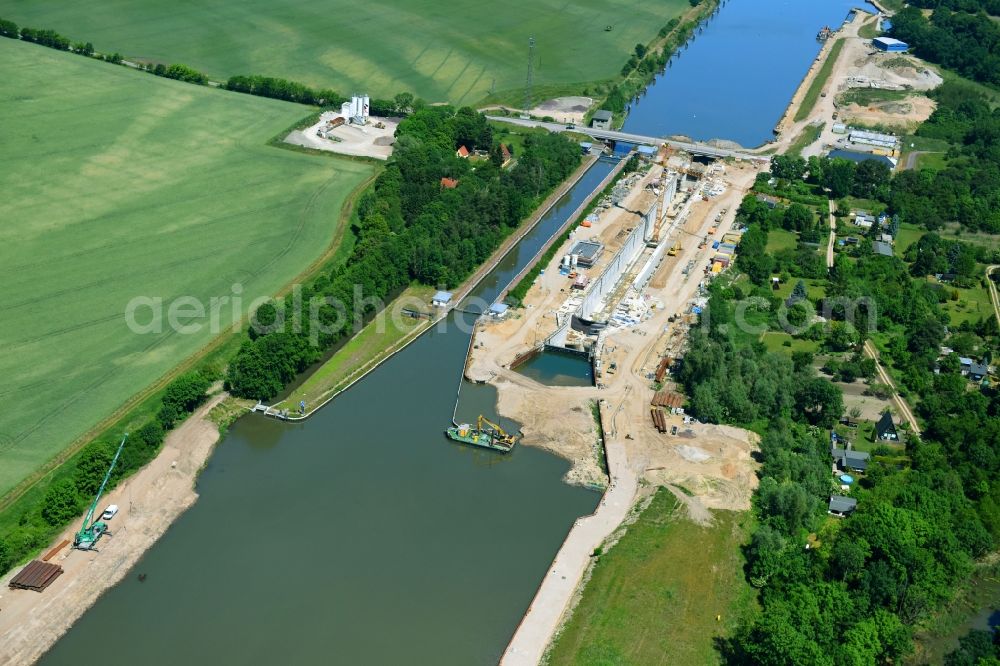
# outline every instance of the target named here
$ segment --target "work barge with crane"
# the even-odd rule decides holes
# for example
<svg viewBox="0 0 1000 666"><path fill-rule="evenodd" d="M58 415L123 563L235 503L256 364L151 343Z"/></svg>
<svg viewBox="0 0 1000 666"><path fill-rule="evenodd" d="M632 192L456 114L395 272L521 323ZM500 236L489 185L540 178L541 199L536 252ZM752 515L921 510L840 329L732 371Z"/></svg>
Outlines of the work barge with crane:
<svg viewBox="0 0 1000 666"><path fill-rule="evenodd" d="M455 423L445 431L446 435L454 441L499 451L505 453L511 451L515 445L517 440L516 436L509 434L499 425L479 415L475 428L469 423L461 424Z"/></svg>

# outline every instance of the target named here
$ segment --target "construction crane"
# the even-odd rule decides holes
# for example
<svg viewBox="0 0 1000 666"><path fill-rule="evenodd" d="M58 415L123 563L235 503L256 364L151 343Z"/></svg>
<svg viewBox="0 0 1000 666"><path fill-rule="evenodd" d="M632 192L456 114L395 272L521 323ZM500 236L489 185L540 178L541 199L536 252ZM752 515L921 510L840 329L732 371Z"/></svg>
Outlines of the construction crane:
<svg viewBox="0 0 1000 666"><path fill-rule="evenodd" d="M504 444L509 444L513 445L515 442L515 437L509 434L499 425L490 421L482 415L478 416L477 428L480 432L484 432L483 424L484 423L490 427L493 438Z"/></svg>
<svg viewBox="0 0 1000 666"><path fill-rule="evenodd" d="M85 517L81 529L77 533L74 539L73 547L82 550L89 550L93 549L100 537L109 531L107 525L101 521L94 521L94 515L97 509L101 497L119 458L129 434L125 433L88 512Z"/></svg>

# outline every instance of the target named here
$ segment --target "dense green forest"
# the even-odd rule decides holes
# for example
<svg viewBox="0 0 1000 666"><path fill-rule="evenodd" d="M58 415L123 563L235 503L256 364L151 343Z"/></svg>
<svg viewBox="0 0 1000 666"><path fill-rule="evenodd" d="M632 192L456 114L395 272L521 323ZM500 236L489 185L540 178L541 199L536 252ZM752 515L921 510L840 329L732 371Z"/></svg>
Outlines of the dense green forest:
<svg viewBox="0 0 1000 666"><path fill-rule="evenodd" d="M581 156L578 145L557 134L530 134L514 167L502 169L500 149L484 116L468 108L432 107L418 110L399 124L395 152L371 189L362 196L357 207L356 244L347 262L305 286L301 301L307 303L317 298L331 300L316 312L318 325L309 324L313 317L304 317L302 331L282 330L265 335L253 330L228 368L227 388L237 396L269 400L320 355L360 325L360 317L372 315L379 303L414 281L440 287L454 287L475 270L558 184L580 164ZM489 159L469 160L455 156L457 147L462 146L489 154ZM257 320L265 325L275 322L275 305L267 305L257 312ZM442 177L458 181L455 188L442 187ZM291 312L293 295L282 304Z"/></svg>
<svg viewBox="0 0 1000 666"><path fill-rule="evenodd" d="M925 0L915 2L892 17L891 35L910 44L917 56L952 69L967 77L977 81L996 85L1000 84L1000 24L985 12L997 15L999 2L995 0L951 0L944 2ZM918 7L931 5L935 9L928 20Z"/></svg>
<svg viewBox="0 0 1000 666"><path fill-rule="evenodd" d="M1000 115L971 86L950 82L934 93L939 108L917 133L951 143L944 169L892 173L878 163L778 156L737 210L738 222L745 226L736 265L748 279L714 286L701 329L695 330L679 376L689 396L691 410L703 420L739 424L761 433L759 483L753 504L759 523L745 549L748 581L760 590L761 612L722 647L727 662L737 664L895 664L912 652L913 629L931 618L966 583L977 559L996 550L1000 537L1000 397L995 387L972 382L961 373L959 355L990 358L1000 333L992 315L953 322L944 307L961 288L982 288L984 265L1000 262L999 251L935 232L951 222L982 231L1000 232ZM852 490L858 509L845 519L828 516L826 502L840 487L831 473L830 428L844 410L841 389L813 369L818 366L841 382L867 377L875 394L874 363L860 352L864 339L873 337L922 423L921 437L906 432L905 447L874 444L869 468ZM872 252L872 232L857 231L861 243L841 249L828 272L816 241L825 241L827 200L847 197L885 204L894 234L902 220L932 230L888 257ZM773 353L736 323L734 313L738 302L747 323L778 331L795 324L792 337L815 344L816 352ZM972 632L946 660L946 664L996 665L994 638L988 632ZM796 232L796 246L768 252L768 236L778 230ZM773 275L799 281L790 298L778 298L770 284ZM802 279L817 287L811 300ZM929 277L947 275L947 284ZM942 356L942 345L955 351Z"/></svg>

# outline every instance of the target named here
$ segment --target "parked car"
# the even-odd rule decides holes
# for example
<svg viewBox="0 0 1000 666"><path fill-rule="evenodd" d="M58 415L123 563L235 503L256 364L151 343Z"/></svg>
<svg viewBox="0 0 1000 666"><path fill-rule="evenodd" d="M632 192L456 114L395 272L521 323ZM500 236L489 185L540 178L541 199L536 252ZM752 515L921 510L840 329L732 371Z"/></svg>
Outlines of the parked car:
<svg viewBox="0 0 1000 666"><path fill-rule="evenodd" d="M118 513L119 509L118 505L114 504L110 504L101 515L101 520L110 520Z"/></svg>

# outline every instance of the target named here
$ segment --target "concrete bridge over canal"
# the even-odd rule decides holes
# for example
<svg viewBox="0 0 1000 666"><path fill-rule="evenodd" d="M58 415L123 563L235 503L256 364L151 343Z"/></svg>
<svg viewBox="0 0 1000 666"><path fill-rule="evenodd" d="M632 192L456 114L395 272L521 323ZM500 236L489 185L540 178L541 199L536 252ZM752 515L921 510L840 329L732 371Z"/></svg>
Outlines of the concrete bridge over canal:
<svg viewBox="0 0 1000 666"><path fill-rule="evenodd" d="M750 161L769 162L769 157L744 150L725 149L698 142L687 142L657 137L647 136L612 130L575 126L571 129L565 124L502 116L490 116L490 120L528 127L543 128L553 132L563 132L570 131L600 139L655 146L668 145L676 149L696 155L719 159L724 158L738 158Z"/></svg>

